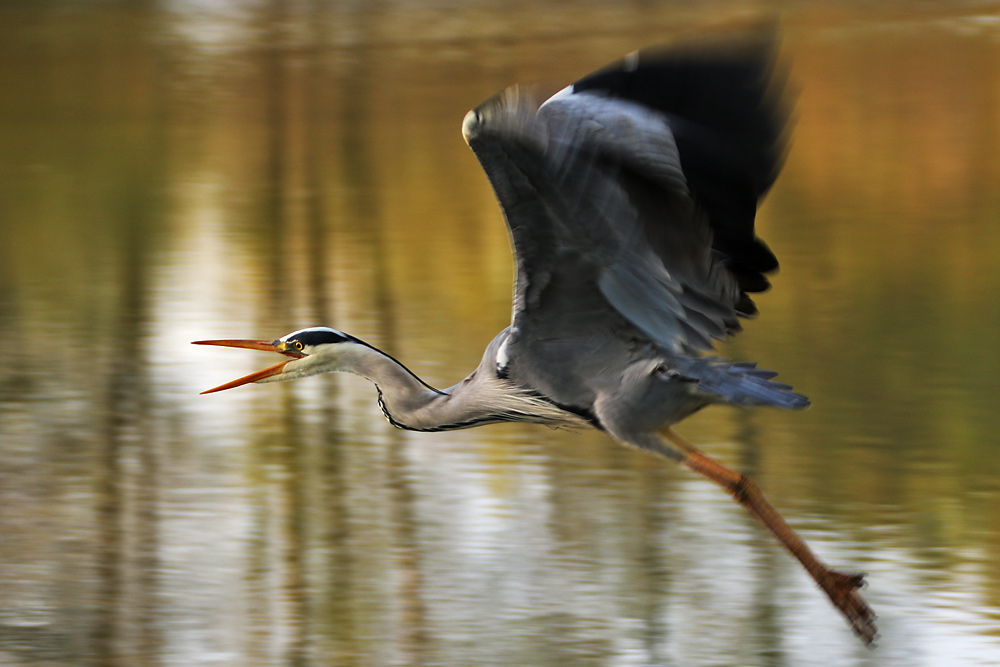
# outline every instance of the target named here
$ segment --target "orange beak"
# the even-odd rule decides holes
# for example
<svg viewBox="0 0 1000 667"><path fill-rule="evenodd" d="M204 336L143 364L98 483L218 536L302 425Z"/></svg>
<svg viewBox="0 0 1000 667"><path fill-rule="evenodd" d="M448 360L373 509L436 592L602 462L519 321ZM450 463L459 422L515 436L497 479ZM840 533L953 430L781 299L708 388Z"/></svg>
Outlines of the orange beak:
<svg viewBox="0 0 1000 667"><path fill-rule="evenodd" d="M287 348L284 343L277 341L227 339L225 340L215 340L195 341L191 344L202 345L211 345L276 352L296 359L304 356L296 351ZM281 374L285 366L289 361L282 362L208 390L201 392L201 394L208 394L232 388L259 381L265 378Z"/></svg>

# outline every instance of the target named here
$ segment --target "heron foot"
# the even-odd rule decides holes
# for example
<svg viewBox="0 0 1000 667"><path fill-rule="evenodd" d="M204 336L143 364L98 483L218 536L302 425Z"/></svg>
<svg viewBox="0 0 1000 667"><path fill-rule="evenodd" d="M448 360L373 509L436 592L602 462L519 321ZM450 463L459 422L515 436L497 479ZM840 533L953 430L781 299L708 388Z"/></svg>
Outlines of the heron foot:
<svg viewBox="0 0 1000 667"><path fill-rule="evenodd" d="M858 592L865 584L863 573L846 573L828 569L818 581L821 587L826 593L832 602L843 614L854 631L868 646L872 645L877 634L876 614Z"/></svg>
<svg viewBox="0 0 1000 667"><path fill-rule="evenodd" d="M877 633L875 614L858 592L864 584L864 574L844 573L826 567L812 552L806 543L801 539L767 500L754 482L749 478L728 468L702 453L668 429L664 434L684 455L683 464L725 488L733 497L774 534L777 539L795 556L833 603L842 613L854 631L866 645L872 646Z"/></svg>

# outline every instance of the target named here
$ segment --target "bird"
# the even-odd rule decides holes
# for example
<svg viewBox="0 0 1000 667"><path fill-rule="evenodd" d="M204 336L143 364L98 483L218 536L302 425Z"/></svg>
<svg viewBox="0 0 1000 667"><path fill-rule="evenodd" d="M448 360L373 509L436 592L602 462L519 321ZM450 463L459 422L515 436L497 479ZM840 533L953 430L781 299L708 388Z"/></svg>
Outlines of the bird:
<svg viewBox="0 0 1000 667"><path fill-rule="evenodd" d="M226 339L194 341L201 344L278 352L287 360L202 393L212 393L252 383L282 382L337 371L358 374L375 384L380 408L393 427L431 433L509 421L597 429L619 443L673 460L718 484L753 515L795 556L865 644L872 645L877 633L874 613L860 593L865 575L836 571L821 562L774 508L752 480L699 450L674 431L673 425L705 407L721 404L802 409L810 400L753 363L732 361L715 356L714 345L741 330L741 320L758 314L752 295L767 290L779 262L754 229L758 206L775 181L786 156L791 96L775 30L756 31L645 48L587 75L540 103L533 87L515 84L466 113L461 132L489 179L507 224L515 260L512 322L489 343L477 369L451 388L435 389L386 352L348 333L329 327L308 327L272 340Z"/></svg>

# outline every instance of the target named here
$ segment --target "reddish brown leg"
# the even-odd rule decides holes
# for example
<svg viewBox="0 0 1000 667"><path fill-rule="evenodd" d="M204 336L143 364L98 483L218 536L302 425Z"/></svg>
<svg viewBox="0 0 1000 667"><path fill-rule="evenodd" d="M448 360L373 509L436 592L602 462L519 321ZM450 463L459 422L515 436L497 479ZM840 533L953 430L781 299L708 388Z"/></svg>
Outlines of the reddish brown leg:
<svg viewBox="0 0 1000 667"><path fill-rule="evenodd" d="M681 463L720 485L776 536L781 543L795 556L843 615L856 633L868 646L872 643L877 632L874 613L858 592L863 583L863 574L846 574L829 568L819 561L808 546L791 528L769 502L751 479L730 469L698 450L668 429L662 434L680 449L685 455Z"/></svg>

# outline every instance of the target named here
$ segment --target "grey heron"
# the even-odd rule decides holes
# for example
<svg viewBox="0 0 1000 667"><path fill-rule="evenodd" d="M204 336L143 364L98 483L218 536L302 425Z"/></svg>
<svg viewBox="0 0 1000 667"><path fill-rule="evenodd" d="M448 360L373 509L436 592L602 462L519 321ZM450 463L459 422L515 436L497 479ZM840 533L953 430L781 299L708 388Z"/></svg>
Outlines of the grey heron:
<svg viewBox="0 0 1000 667"><path fill-rule="evenodd" d="M773 379L777 373L712 356L713 343L741 330L740 318L757 314L751 294L768 289L767 274L778 268L776 257L753 230L758 204L775 180L784 156L787 110L784 75L777 62L773 36L755 35L712 46L661 48L638 52L583 78L539 104L527 88L508 88L466 114L462 133L487 174L504 213L516 261L512 322L490 342L477 369L447 390L433 388L391 356L354 336L331 328L311 327L271 340L205 340L195 344L269 350L290 357L276 365L204 392L209 393L252 383L286 381L338 370L357 374L375 383L382 412L395 427L419 431L442 431L510 421L597 428L620 443L670 458L719 484L765 526L795 556L867 645L877 635L873 612L859 593L864 575L842 573L824 565L775 510L752 480L709 457L679 437L670 426L712 403L802 409L809 400Z"/></svg>

